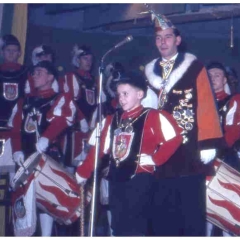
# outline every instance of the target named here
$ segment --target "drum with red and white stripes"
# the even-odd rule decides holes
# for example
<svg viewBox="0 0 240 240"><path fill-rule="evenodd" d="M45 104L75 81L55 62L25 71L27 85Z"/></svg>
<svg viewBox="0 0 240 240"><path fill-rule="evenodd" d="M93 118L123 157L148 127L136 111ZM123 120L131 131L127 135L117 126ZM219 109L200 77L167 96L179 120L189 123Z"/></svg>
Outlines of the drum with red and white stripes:
<svg viewBox="0 0 240 240"><path fill-rule="evenodd" d="M206 199L207 209L207 220L220 228L225 231L233 233L235 235L240 236L240 172L234 169L219 159L216 159L214 162L215 172L216 170L216 175L212 177L207 177L206 185L207 185Z"/></svg>
<svg viewBox="0 0 240 240"><path fill-rule="evenodd" d="M14 191L18 191L22 187L28 183L28 181L35 180L36 195L36 199L37 207L50 215L57 221L62 224L62 223L68 225L74 222L81 214L81 203L82 199L80 197L79 186L76 181L74 177L63 168L59 163L54 160L49 156L45 154L40 154L36 152L29 157L24 163L23 167L20 167L12 180L11 185ZM86 195L86 203L90 202L89 195L89 191Z"/></svg>

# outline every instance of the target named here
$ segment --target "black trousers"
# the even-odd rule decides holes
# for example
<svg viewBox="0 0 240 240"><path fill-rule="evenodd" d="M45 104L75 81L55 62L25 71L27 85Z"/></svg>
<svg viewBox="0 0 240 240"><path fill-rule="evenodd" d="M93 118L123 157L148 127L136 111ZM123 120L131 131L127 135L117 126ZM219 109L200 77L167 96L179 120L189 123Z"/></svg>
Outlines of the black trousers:
<svg viewBox="0 0 240 240"><path fill-rule="evenodd" d="M125 182L117 182L109 181L109 205L112 216L112 221L111 226L113 230L113 236L146 236L149 218L153 189L154 178L151 174L147 173L139 173L134 177L130 180Z"/></svg>
<svg viewBox="0 0 240 240"><path fill-rule="evenodd" d="M151 224L153 236L205 236L206 234L205 230L206 226L206 189L205 176L200 175L196 176L186 176L182 177L157 180L154 187L154 196L152 206L152 213Z"/></svg>

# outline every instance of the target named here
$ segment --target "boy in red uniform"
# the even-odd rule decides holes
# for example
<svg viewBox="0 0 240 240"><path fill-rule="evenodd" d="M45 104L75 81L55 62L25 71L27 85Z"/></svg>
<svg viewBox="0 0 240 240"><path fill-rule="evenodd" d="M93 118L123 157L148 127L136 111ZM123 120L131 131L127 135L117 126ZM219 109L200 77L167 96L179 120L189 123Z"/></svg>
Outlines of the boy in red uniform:
<svg viewBox="0 0 240 240"><path fill-rule="evenodd" d="M110 155L109 170L107 177L109 180L109 204L112 217L112 226L114 236L143 236L147 235L147 228L151 204L152 193L154 179L153 175L156 166L159 166L166 162L182 142L181 130L171 116L165 112L152 109L145 108L141 105L141 101L145 96L147 89L146 83L143 78L134 74L130 74L126 77L122 78L117 85L117 92L120 104L123 111L118 111L113 115L108 115L102 122L102 130L100 142L100 160L104 153ZM76 176L78 183L84 183L89 178L94 167L95 142L96 130L94 130L89 140L91 147L86 159L77 169Z"/></svg>

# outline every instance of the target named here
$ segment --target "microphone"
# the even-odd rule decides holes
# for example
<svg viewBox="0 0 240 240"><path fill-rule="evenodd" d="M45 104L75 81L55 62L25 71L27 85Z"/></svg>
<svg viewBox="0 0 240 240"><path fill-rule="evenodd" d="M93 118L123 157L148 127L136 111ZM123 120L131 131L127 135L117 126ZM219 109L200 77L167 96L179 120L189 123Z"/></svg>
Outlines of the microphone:
<svg viewBox="0 0 240 240"><path fill-rule="evenodd" d="M104 54L101 60L102 65L103 63L103 62L105 58L108 54L116 49L121 46L128 42L132 41L133 39L134 38L130 35L128 36L122 41L117 44L109 50Z"/></svg>
<svg viewBox="0 0 240 240"><path fill-rule="evenodd" d="M132 41L133 39L134 38L130 35L125 38L125 39L114 46L113 49L115 49L123 45L128 42Z"/></svg>

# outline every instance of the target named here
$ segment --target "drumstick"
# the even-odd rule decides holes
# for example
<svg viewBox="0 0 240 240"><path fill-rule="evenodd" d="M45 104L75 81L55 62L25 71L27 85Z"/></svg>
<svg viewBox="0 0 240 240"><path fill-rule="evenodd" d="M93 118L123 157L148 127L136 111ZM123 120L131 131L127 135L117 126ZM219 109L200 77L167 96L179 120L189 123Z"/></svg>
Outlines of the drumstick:
<svg viewBox="0 0 240 240"><path fill-rule="evenodd" d="M22 162L20 162L21 167L24 169L25 174L29 174L29 171L27 170Z"/></svg>
<svg viewBox="0 0 240 240"><path fill-rule="evenodd" d="M80 189L81 203L81 209L80 224L80 228L81 236L84 236L84 185L80 185Z"/></svg>

